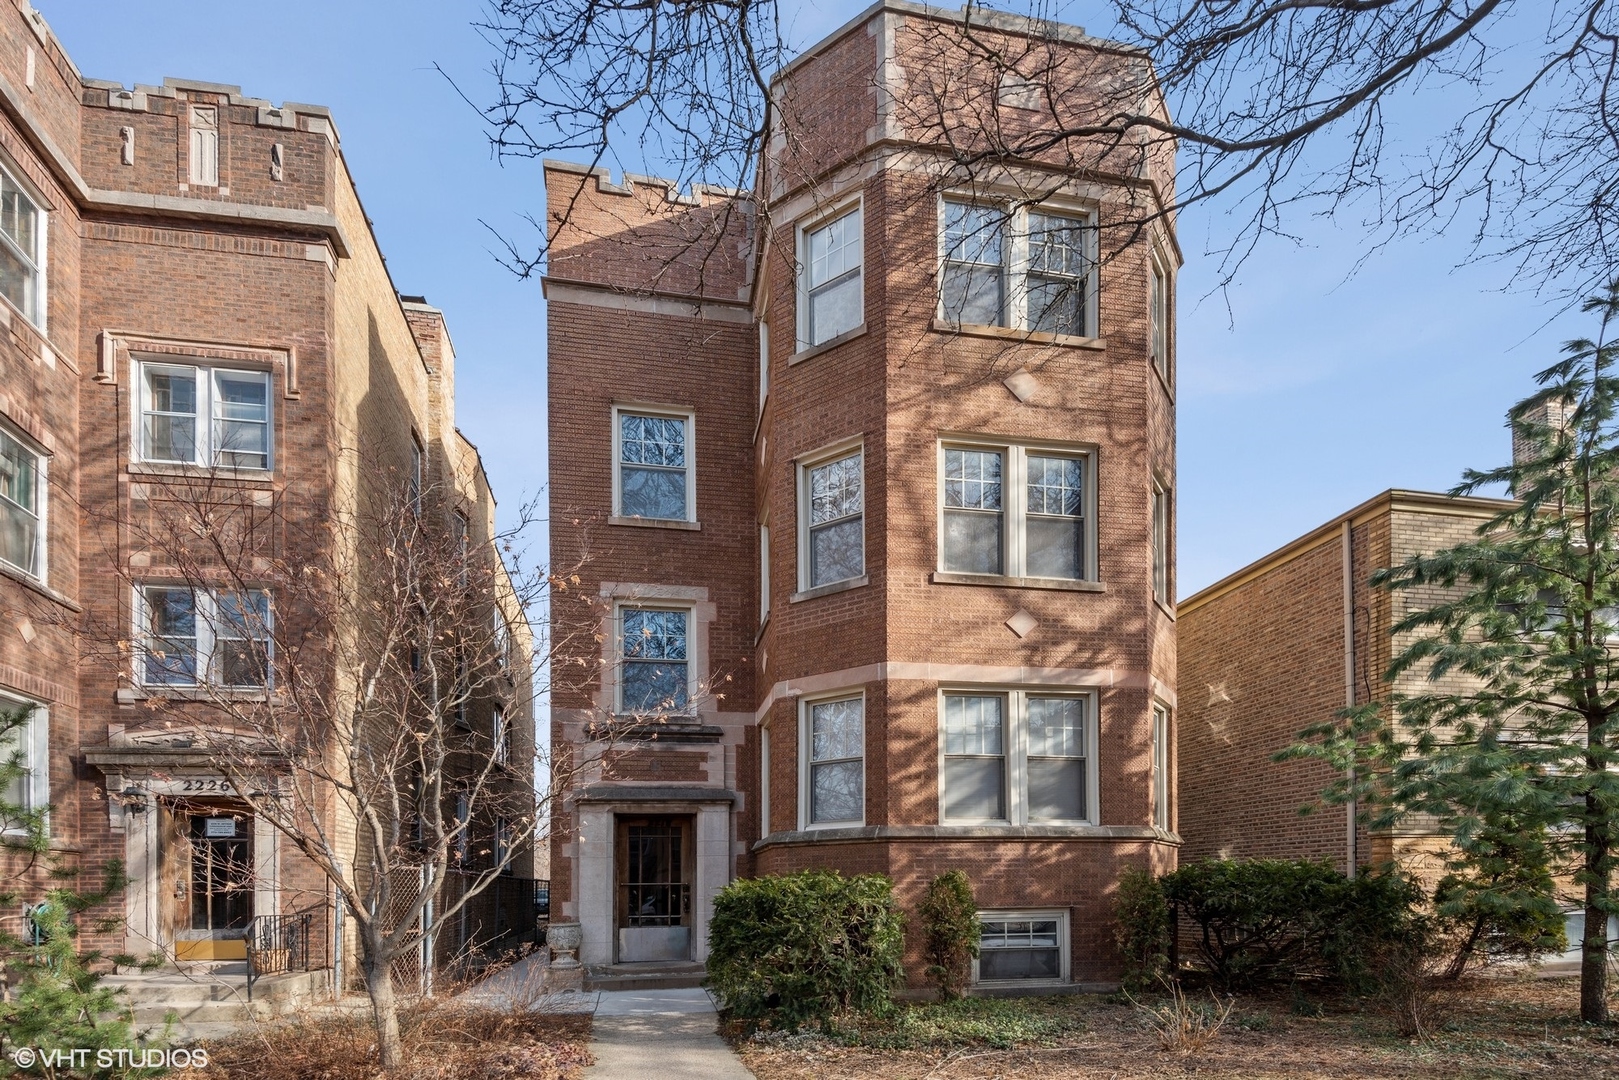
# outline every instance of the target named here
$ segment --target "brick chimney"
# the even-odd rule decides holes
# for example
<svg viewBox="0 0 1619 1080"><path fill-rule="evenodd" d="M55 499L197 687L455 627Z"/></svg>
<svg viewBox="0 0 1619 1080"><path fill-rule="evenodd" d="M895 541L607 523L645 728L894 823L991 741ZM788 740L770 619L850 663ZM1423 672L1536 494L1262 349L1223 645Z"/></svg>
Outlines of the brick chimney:
<svg viewBox="0 0 1619 1080"><path fill-rule="evenodd" d="M1573 410L1573 403L1567 399L1548 399L1523 416L1523 423L1565 427ZM1512 424L1512 447L1513 465L1520 466L1527 462L1534 450L1532 443L1521 431L1518 424Z"/></svg>

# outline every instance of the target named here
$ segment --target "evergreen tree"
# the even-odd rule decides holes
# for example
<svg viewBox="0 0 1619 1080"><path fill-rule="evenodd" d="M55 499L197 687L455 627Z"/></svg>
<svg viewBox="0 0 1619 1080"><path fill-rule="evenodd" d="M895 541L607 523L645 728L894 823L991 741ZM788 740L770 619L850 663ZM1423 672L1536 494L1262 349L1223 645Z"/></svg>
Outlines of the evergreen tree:
<svg viewBox="0 0 1619 1080"><path fill-rule="evenodd" d="M1292 755L1328 759L1346 777L1325 794L1329 802L1358 801L1375 827L1415 815L1431 815L1455 841L1452 874L1437 896L1441 911L1493 918L1529 952L1556 944L1549 930L1555 879L1574 882L1584 914L1580 1014L1588 1023L1609 1021L1607 920L1619 911L1614 891L1615 845L1619 838L1619 500L1619 343L1612 338L1619 315L1618 281L1583 306L1601 320L1598 336L1567 343L1562 360L1536 375L1539 390L1509 412L1515 447L1514 463L1487 471L1468 471L1451 495L1467 495L1504 485L1515 498L1468 542L1378 572L1372 583L1409 598L1414 608L1392 628L1397 641L1388 680L1410 673L1427 678L1422 690L1348 712L1335 723L1310 730Z"/></svg>

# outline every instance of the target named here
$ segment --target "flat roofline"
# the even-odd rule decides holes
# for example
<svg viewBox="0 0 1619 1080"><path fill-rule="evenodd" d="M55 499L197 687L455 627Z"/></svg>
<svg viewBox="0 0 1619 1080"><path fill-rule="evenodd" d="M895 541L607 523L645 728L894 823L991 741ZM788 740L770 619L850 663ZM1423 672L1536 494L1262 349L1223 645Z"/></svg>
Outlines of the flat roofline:
<svg viewBox="0 0 1619 1080"><path fill-rule="evenodd" d="M1375 517L1401 510L1416 513L1439 513L1485 520L1515 506L1515 500L1470 496L1454 497L1441 493L1401 489L1388 489L1203 589L1175 605L1177 618L1222 596L1336 538L1346 520L1353 526Z"/></svg>
<svg viewBox="0 0 1619 1080"><path fill-rule="evenodd" d="M827 46L884 11L964 24L970 19L974 25L1007 33L1071 44L1083 44L1130 52L1141 51L1123 43L1088 35L1081 26L969 4L953 9L905 0L878 0L859 14L825 35L772 75L770 81L772 86L803 63L816 56Z"/></svg>

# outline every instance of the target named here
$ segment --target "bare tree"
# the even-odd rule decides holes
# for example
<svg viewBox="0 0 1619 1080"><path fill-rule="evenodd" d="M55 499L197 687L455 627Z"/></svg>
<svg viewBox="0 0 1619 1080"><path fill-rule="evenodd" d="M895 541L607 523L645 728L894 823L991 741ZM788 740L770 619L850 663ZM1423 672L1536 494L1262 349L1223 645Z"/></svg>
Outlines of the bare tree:
<svg viewBox="0 0 1619 1080"><path fill-rule="evenodd" d="M1498 0L1116 0L1117 21L1097 55L1129 61L1086 73L1040 62L1040 48L994 35L1006 14L968 6L949 46L973 61L950 69L960 83L908 88L912 110L951 118L949 181L958 185L1012 160L1043 160L1083 170L1128 148L1180 154L1178 188L1163 206L1143 206L1142 221L1211 201L1235 222L1219 250L1219 280L1228 284L1264 237L1294 237L1299 213L1344 217L1366 230L1368 253L1401 236L1466 228L1474 255L1506 260L1513 280L1573 300L1611 278L1619 167L1619 118L1613 98L1619 51L1619 17L1611 0L1556 0L1534 5ZM497 101L483 110L501 158L584 152L595 163L665 172L679 183L749 189L772 134L793 133L792 117L771 107L773 74L792 56L774 3L501 0L480 26L497 51ZM1008 128L994 98L972 97L970 83L985 70L1002 75L1000 105L1011 95L1041 105L1041 120ZM1079 13L1060 0L1021 0L1007 14L1071 22ZM507 237L505 263L526 276L544 256ZM977 128L959 126L959 116L975 116Z"/></svg>
<svg viewBox="0 0 1619 1080"><path fill-rule="evenodd" d="M548 661L558 642L531 634L528 616L573 574L528 564L521 544L536 515L531 505L505 533L493 535L456 508L457 493L374 463L361 463L353 498L338 499L323 513L292 512L220 474L153 478L124 521L104 523L128 555L108 552L133 608L90 620L85 629L87 656L112 663L142 711L135 733L182 735L211 758L248 811L267 822L330 883L353 925L385 1070L398 1066L402 1052L392 966L508 871L521 852L542 837L553 793L570 784L569 767L552 763L531 725L516 725L551 686ZM569 671L562 678L594 678L594 671Z"/></svg>

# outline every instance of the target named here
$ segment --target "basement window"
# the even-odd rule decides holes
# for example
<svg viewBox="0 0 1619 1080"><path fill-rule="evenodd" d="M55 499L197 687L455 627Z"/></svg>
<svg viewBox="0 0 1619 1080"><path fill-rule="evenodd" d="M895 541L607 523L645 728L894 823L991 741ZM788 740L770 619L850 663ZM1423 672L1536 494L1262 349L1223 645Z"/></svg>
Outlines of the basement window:
<svg viewBox="0 0 1619 1080"><path fill-rule="evenodd" d="M1066 982L1068 977L1067 916L1066 912L981 912L979 918L981 933L980 955L975 963L975 983L1017 983Z"/></svg>

